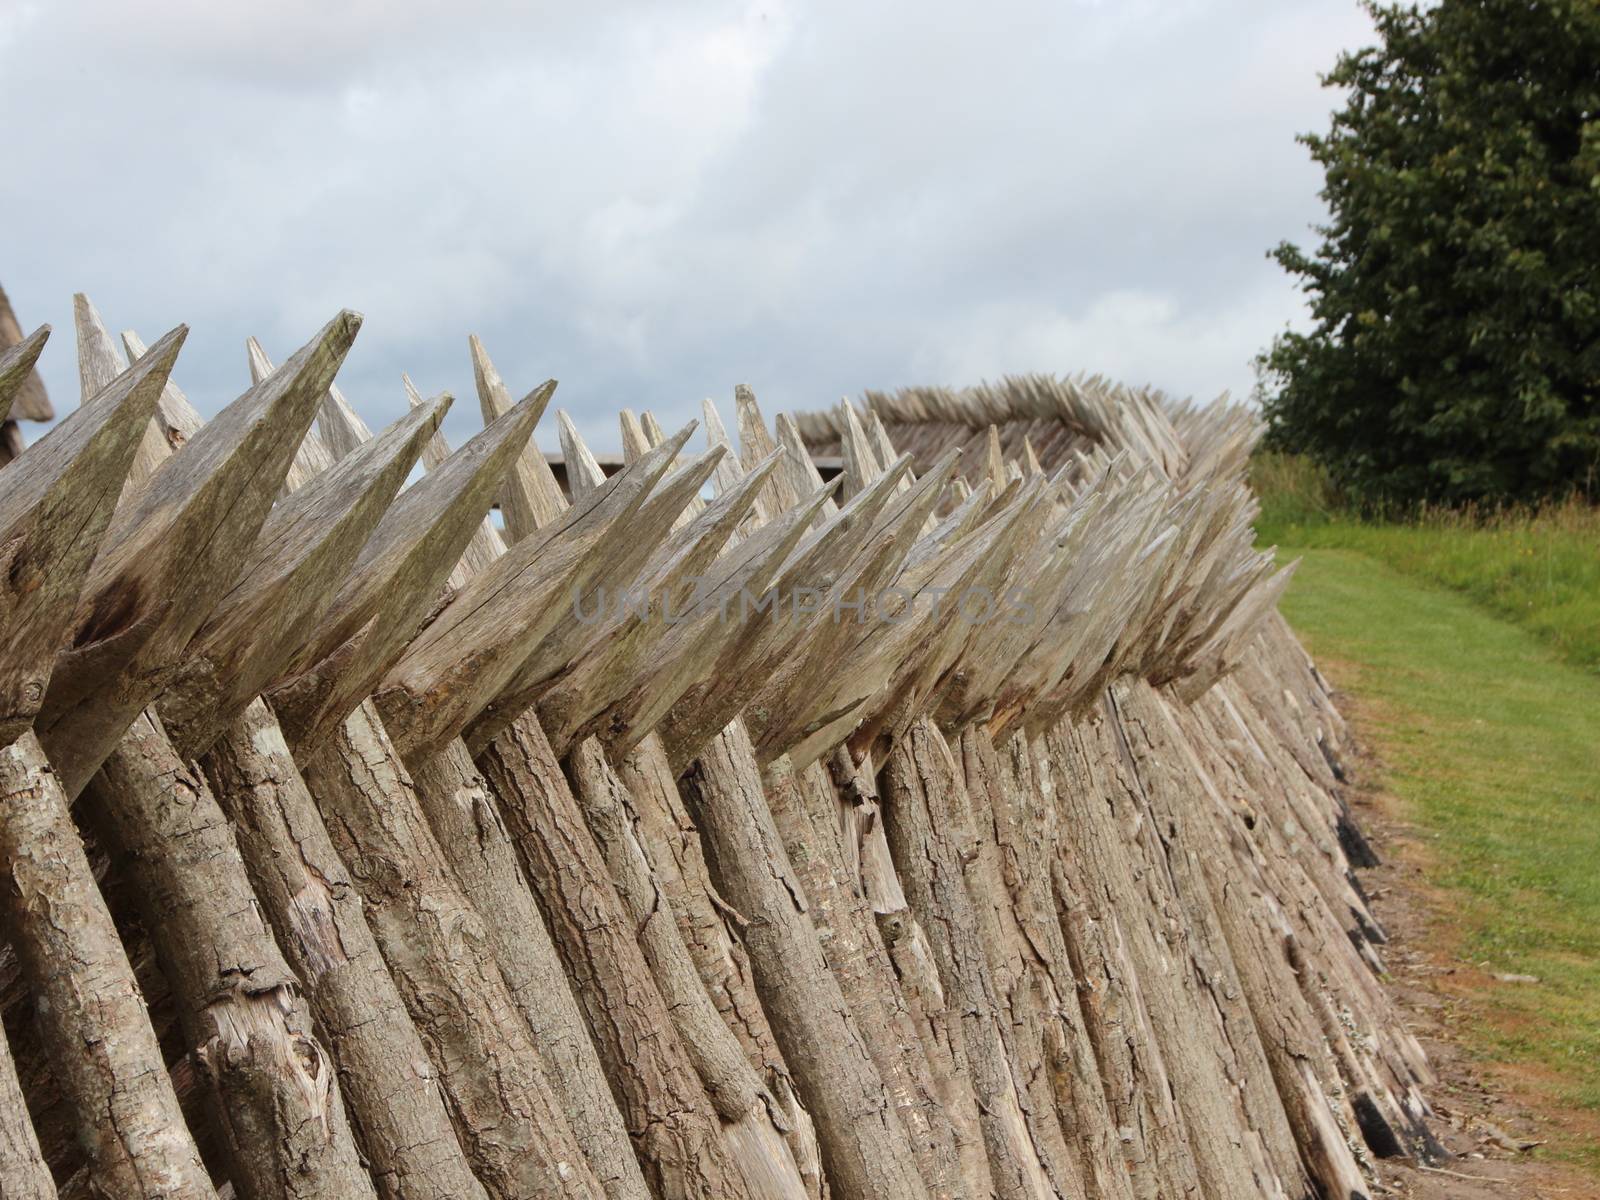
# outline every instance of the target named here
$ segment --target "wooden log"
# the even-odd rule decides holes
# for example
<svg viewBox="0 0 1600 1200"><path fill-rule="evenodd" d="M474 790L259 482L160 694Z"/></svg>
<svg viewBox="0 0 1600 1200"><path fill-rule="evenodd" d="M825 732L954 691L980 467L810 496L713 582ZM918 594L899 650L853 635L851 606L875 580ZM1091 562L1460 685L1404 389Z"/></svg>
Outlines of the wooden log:
<svg viewBox="0 0 1600 1200"><path fill-rule="evenodd" d="M143 429L186 333L182 326L163 339L156 352L106 385L94 399L71 413L0 476L0 626L0 744L25 730L42 707L56 656L71 639L79 593L101 543Z"/></svg>
<svg viewBox="0 0 1600 1200"><path fill-rule="evenodd" d="M1242 807L1250 822L1247 863L1241 868L1266 879L1286 921L1280 923L1283 951L1294 966L1304 999L1315 1016L1349 1094L1362 1137L1375 1154L1386 1156L1407 1152L1429 1159L1440 1152L1426 1124L1428 1109L1420 1089L1433 1078L1420 1048L1398 1019L1371 966L1372 947L1358 933L1352 938L1351 909L1329 902L1326 889L1315 882L1321 863L1293 810L1281 802L1284 783L1295 780L1292 763L1284 761L1265 775L1251 754L1239 754L1237 741L1227 761L1236 780L1243 780L1250 805ZM1190 719L1195 744L1216 746L1218 739L1202 720ZM1221 728L1237 734L1241 704L1230 703Z"/></svg>
<svg viewBox="0 0 1600 1200"><path fill-rule="evenodd" d="M525 880L496 798L475 768L462 741L456 739L437 755L424 754L412 765L420 799L433 828L467 894L484 917L502 972L551 1069L551 1078L586 1157L611 1198L642 1197L649 1193L620 1113L557 952ZM458 565L464 583L476 573L465 571ZM503 545L487 562L504 553Z"/></svg>
<svg viewBox="0 0 1600 1200"><path fill-rule="evenodd" d="M53 1178L45 1162L19 1081L10 1049L0 1035L0 1179L6 1180L7 1196L15 1195L18 1200L55 1200L57 1193Z"/></svg>
<svg viewBox="0 0 1600 1200"><path fill-rule="evenodd" d="M688 811L660 740L652 733L612 761L631 801L630 813L641 849L678 926L680 936L711 1001L779 1107L773 1122L781 1127L809 1197L819 1200L827 1191L812 1117L797 1095L791 1073L755 989L754 970L739 932L748 922L722 898L712 880L697 826Z"/></svg>
<svg viewBox="0 0 1600 1200"><path fill-rule="evenodd" d="M473 1176L457 1140L435 1071L364 915L362 898L340 858L270 710L258 700L225 730L201 762L213 791L233 825L255 893L307 995L338 1071L340 1086L380 1196L387 1200L484 1200L486 1192Z"/></svg>
<svg viewBox="0 0 1600 1200"><path fill-rule="evenodd" d="M529 397L474 438L396 499L372 534L312 640L307 643L267 693L292 743L313 744L328 738L392 667L437 602L440 591L491 504L500 477L526 440L553 391L553 384Z"/></svg>
<svg viewBox="0 0 1600 1200"><path fill-rule="evenodd" d="M350 562L389 506L449 406L448 396L397 420L389 429L293 491L269 515L238 579L194 637L183 662L158 704L165 727L182 756L202 753L300 647L338 593Z"/></svg>
<svg viewBox="0 0 1600 1200"><path fill-rule="evenodd" d="M799 774L782 757L766 770L766 792L776 825L800 882L829 968L837 979L871 1056L900 1113L920 1173L932 1196L987 1197L992 1188L970 1091L942 1055L938 1071L928 1059L922 1032L924 1014L908 1001L873 914L859 871L850 871L839 802L825 768L818 762Z"/></svg>
<svg viewBox="0 0 1600 1200"><path fill-rule="evenodd" d="M494 1200L521 1200L546 1196L579 1196L599 1200L605 1193L574 1141L565 1115L555 1105L545 1066L496 960L482 918L463 893L424 814L415 789L371 702L360 705L333 737L319 746L293 747L309 790L316 798L339 855L363 899L370 926L438 1074L460 1142L479 1179Z"/></svg>
<svg viewBox="0 0 1600 1200"><path fill-rule="evenodd" d="M765 1087L703 988L677 926L632 827L631 798L598 744L590 738L574 749L567 762L568 781L635 929L640 945L689 1056L714 1106L725 1121L739 1122L770 1100Z"/></svg>
<svg viewBox="0 0 1600 1200"><path fill-rule="evenodd" d="M1347 1196L1366 1192L1368 1187L1349 1140L1357 1125L1352 1110L1338 1098L1338 1072L1283 947L1284 925L1271 914L1276 903L1262 886L1260 871L1192 749L1174 727L1164 705L1145 685L1119 686L1120 709L1134 717L1135 749L1141 760L1154 817L1184 860L1179 869L1199 870L1214 907L1214 929L1226 938L1238 983L1259 1034L1264 1058L1263 1069L1243 1081L1248 1088L1272 1082L1284 1119L1291 1125L1291 1146L1304 1158L1308 1172L1325 1193ZM1181 770L1203 795L1178 795L1175 774Z"/></svg>
<svg viewBox="0 0 1600 1200"><path fill-rule="evenodd" d="M664 1199L755 1195L729 1156L718 1118L684 1047L635 936L635 929L537 721L524 717L491 743L478 760L503 806L503 812L586 1018L652 1190Z"/></svg>
<svg viewBox="0 0 1600 1200"><path fill-rule="evenodd" d="M1053 781L1036 779L1033 748L1019 735L997 748L981 728L970 728L956 746L971 812L960 834L967 845L965 873L1008 1044L1035 1120L1058 1157L1076 1166L1085 1196L1131 1197L1130 1182L1120 1163L1120 1135L1107 1105L1052 890L1050 868L1056 841Z"/></svg>
<svg viewBox="0 0 1600 1200"><path fill-rule="evenodd" d="M0 752L0 862L5 863L5 929L36 999L35 1025L51 1059L53 1077L70 1100L90 1183L102 1195L157 1200L214 1200L215 1193L179 1109L142 996L68 810L68 802L35 737L28 732ZM40 1184L35 1170L33 1192L20 1185L20 1195L55 1195L47 1174ZM12 1180L25 1181L30 1175L8 1163L3 1177L9 1194Z"/></svg>
<svg viewBox="0 0 1600 1200"><path fill-rule="evenodd" d="M502 813L503 805L477 770L465 745L457 738L438 753L418 755L408 764L419 802L465 894L482 917L489 942L512 997L532 1033L553 1092L592 1171L611 1200L647 1200L649 1191L621 1114L558 953L526 879Z"/></svg>
<svg viewBox="0 0 1600 1200"><path fill-rule="evenodd" d="M568 756L567 773L591 831L638 932L638 939L695 1069L724 1123L723 1130L732 1158L754 1195L806 1200L820 1185L812 1158L815 1147L809 1121L799 1121L792 1095L774 1096L705 989L672 910L639 842L631 796L596 741L589 739Z"/></svg>
<svg viewBox="0 0 1600 1200"><path fill-rule="evenodd" d="M332 1049L364 1148L385 1196L483 1196L461 1153L417 1035L380 958L353 891L270 711L257 700L242 720L219 722L221 747L205 761L210 784L228 789L219 794L241 840L241 855L278 938L310 992L311 1004L324 1029L338 1034ZM322 507L330 485L368 487L365 479L376 472L386 503L443 410L399 423L393 436L348 454L346 467L277 506L263 537L266 551L292 561L295 536L306 532L304 517Z"/></svg>
<svg viewBox="0 0 1600 1200"><path fill-rule="evenodd" d="M721 890L734 908L749 916L745 937L761 1002L795 1077L800 1096L814 1119L830 1188L843 1200L890 1195L912 1197L929 1195L917 1169L895 1102L873 1064L835 978L829 970L807 911L803 886L796 878L766 802L752 744L741 723L736 721L703 752L684 780L690 808L698 814Z"/></svg>
<svg viewBox="0 0 1600 1200"><path fill-rule="evenodd" d="M354 1146L330 1057L313 1031L311 1013L260 912L229 823L204 781L176 755L153 713L139 716L88 787L88 814L132 872L143 919L173 992L189 1051L215 1098L214 1118L230 1159L232 1182L241 1196L270 1200L374 1196L373 1188Z"/></svg>
<svg viewBox="0 0 1600 1200"><path fill-rule="evenodd" d="M1001 1197L1044 1197L1068 1195L1072 1180L1058 1177L1063 1168L1045 1143L1041 1120L1029 1110L1017 1082L1018 1065L1013 1062L997 1020L1000 1010L977 919L961 869L961 851L956 841L957 807L965 804L955 762L938 731L925 722L914 726L906 739L896 746L884 768L884 814L888 843L912 909L929 936L951 1019L961 1021L969 1074L996 1192Z"/></svg>
<svg viewBox="0 0 1600 1200"><path fill-rule="evenodd" d="M237 575L243 552L261 528L295 447L360 323L354 313L344 313L334 319L280 371L230 405L158 470L147 486L113 516L102 552L92 567L75 620L73 649L59 657L37 725L40 739L71 797L78 793L144 705L158 693L176 668L183 647Z"/></svg>
<svg viewBox="0 0 1600 1200"><path fill-rule="evenodd" d="M1238 1088L1241 1072L1213 998L1201 991L1202 981L1189 963L1186 926L1168 876L1150 865L1137 839L1149 821L1141 816L1132 789L1137 787L1109 724L1111 717L1103 711L1099 719L1085 722L1074 730L1087 780L1058 785L1056 792L1073 806L1070 815L1081 850L1075 864L1107 897L1106 903L1119 914L1118 924L1145 999L1145 1012L1179 1111L1197 1176L1208 1193L1282 1195L1285 1184L1269 1173Z"/></svg>

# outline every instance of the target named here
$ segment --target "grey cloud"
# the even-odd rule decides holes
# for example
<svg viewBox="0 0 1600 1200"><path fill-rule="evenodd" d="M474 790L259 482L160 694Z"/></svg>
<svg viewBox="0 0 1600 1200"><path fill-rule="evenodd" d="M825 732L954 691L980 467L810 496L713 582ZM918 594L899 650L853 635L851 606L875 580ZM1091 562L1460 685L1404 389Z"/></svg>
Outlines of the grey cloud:
<svg viewBox="0 0 1600 1200"><path fill-rule="evenodd" d="M771 406L820 405L861 389L1029 370L1101 370L1189 395L1249 388L1248 358L1301 309L1298 296L1263 253L1318 218L1317 179L1293 133L1323 126L1331 102L1315 75L1369 32L1352 0L1126 0L1120 3L731 3L566 5L377 3L222 6L191 0L21 5L0 10L0 109L9 114L0 204L8 234L0 274L25 323L51 320L62 334L44 362L57 407L75 402L69 294L87 290L112 324L154 336L181 319L194 326L179 377L203 411L214 411L244 387L243 337L254 332L282 357L343 304L369 318L341 380L374 424L402 411L399 372L460 397L446 429L458 441L477 426L465 334L479 332L514 390L559 377L558 400L600 444L615 444L615 409L651 407L669 424L747 380Z"/></svg>

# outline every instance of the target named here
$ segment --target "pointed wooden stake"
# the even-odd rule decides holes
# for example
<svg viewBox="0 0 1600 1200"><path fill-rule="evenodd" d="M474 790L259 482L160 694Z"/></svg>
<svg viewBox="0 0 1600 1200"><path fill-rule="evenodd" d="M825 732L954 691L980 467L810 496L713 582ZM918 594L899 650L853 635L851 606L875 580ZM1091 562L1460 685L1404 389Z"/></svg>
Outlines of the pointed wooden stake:
<svg viewBox="0 0 1600 1200"><path fill-rule="evenodd" d="M170 678L186 643L236 577L245 554L258 533L319 400L353 340L361 318L346 311L334 319L280 371L230 405L155 472L148 485L114 515L101 552L90 571L76 617L73 649L60 658L36 728L70 795L75 796L138 713Z"/></svg>
<svg viewBox="0 0 1600 1200"><path fill-rule="evenodd" d="M176 453L205 423L194 409L181 389L169 377L158 403L154 420L158 431L165 441L170 453ZM136 361L147 352L145 344L138 334L130 330L121 334L123 344L130 361ZM147 481L147 474L139 483Z"/></svg>
<svg viewBox="0 0 1600 1200"><path fill-rule="evenodd" d="M13 394L14 408L12 419L46 421L54 419L55 413L46 393L42 382L36 372L24 373L22 381ZM3 288L0 288L0 353L24 342L22 330Z"/></svg>
<svg viewBox="0 0 1600 1200"><path fill-rule="evenodd" d="M508 473L500 493L500 507L504 518L507 544L519 541L556 522L568 506L535 439L531 439ZM476 335L471 335L469 341L476 387L485 424L497 419L513 407L510 393Z"/></svg>
<svg viewBox="0 0 1600 1200"><path fill-rule="evenodd" d="M635 610L621 595L613 602L613 619L574 659L570 668L540 704L541 722L559 755L594 723L604 724L608 736L614 739L623 732L625 717L619 712L605 716L608 706L631 693L637 693L666 666L661 646L676 623L692 619L697 594L709 582L706 575L779 461L777 451L750 471L735 489L722 495L693 523L667 541L637 579L643 603ZM670 482L698 492L724 452L718 446Z"/></svg>
<svg viewBox="0 0 1600 1200"><path fill-rule="evenodd" d="M86 402L126 369L129 362L117 347L94 306L87 296L81 293L74 295L74 313L80 383L80 402ZM157 417L142 431L140 445L129 468L119 503L124 502L145 484L168 455L162 422Z"/></svg>
<svg viewBox="0 0 1600 1200"><path fill-rule="evenodd" d="M714 450L658 486L632 524L636 538L608 560L586 585L591 612L585 612L582 597L547 634L506 687L469 725L463 736L472 751L480 750L553 686L571 684L574 674L581 672L596 683L611 676L619 650L616 646L642 617L633 610L641 607L658 615L663 598L653 583L652 564L670 559L675 547L682 546L682 535L656 541L706 480L724 451ZM590 694L582 703L604 704L599 694Z"/></svg>
<svg viewBox="0 0 1600 1200"><path fill-rule="evenodd" d="M567 486L574 503L579 502L603 484L606 478L605 474L566 411L558 411L559 432L566 470Z"/></svg>
<svg viewBox="0 0 1600 1200"><path fill-rule="evenodd" d="M652 444L639 419L632 410L626 408L621 410L619 417L624 464L631 464L648 451Z"/></svg>
<svg viewBox="0 0 1600 1200"><path fill-rule="evenodd" d="M352 453L362 444L372 438L371 430L345 399L337 384L331 384L318 412L317 428L326 447L336 461Z"/></svg>
<svg viewBox="0 0 1600 1200"><path fill-rule="evenodd" d="M439 599L439 592L489 508L503 475L525 443L555 388L552 382L496 421L396 499L369 540L314 637L269 695L286 731L297 745L315 745L332 733L391 669Z"/></svg>
<svg viewBox="0 0 1600 1200"><path fill-rule="evenodd" d="M327 470L335 460L315 428L308 428L300 445L284 481L283 494L287 495ZM252 381L259 385L276 369L257 339L252 336L247 338L247 354Z"/></svg>
<svg viewBox="0 0 1600 1200"><path fill-rule="evenodd" d="M808 494L822 484L822 479L802 438L798 427L790 413L779 413L775 419L775 427L779 442L791 453L785 464L795 493L799 495ZM824 516L831 517L837 510L837 504L831 501L824 508Z"/></svg>
<svg viewBox="0 0 1600 1200"><path fill-rule="evenodd" d="M153 353L109 382L94 398L69 414L53 430L0 473L0 745L8 743L30 724L43 704L56 655L71 639L81 588L99 549L125 478L164 383L188 331L181 326L161 340Z"/></svg>
<svg viewBox="0 0 1600 1200"><path fill-rule="evenodd" d="M563 614L565 602L581 594L596 571L634 533L630 522L694 426L593 492L543 535L514 545L484 573L470 582L410 644L375 695L390 735L405 756L425 748L437 749L461 731L506 685Z"/></svg>
<svg viewBox="0 0 1600 1200"><path fill-rule="evenodd" d="M25 339L10 347L0 351L0 422L9 417L13 404L26 383L33 377L34 365L51 331L50 325L42 325Z"/></svg>
<svg viewBox="0 0 1600 1200"><path fill-rule="evenodd" d="M461 559L452 570L448 584L450 590L459 590L471 578L485 569L505 552L506 544L502 534L489 515L485 515L479 527L475 529ZM423 458L426 469L430 471L437 469L451 454L450 446L442 432L435 432L424 451ZM414 409L426 403L408 376L403 374L402 379L409 403Z"/></svg>
<svg viewBox="0 0 1600 1200"><path fill-rule="evenodd" d="M198 757L292 656L334 600L353 559L395 497L426 442L447 413L451 399L445 395L406 416L280 502L264 526L241 577L198 632L185 655L185 664L158 703L169 737L185 758Z"/></svg>

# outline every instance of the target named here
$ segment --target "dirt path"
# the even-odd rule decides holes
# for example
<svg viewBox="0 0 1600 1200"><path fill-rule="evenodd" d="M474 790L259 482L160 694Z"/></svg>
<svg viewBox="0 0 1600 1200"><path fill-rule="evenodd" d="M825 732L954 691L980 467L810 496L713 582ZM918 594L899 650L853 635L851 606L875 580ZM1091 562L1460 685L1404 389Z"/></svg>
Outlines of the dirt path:
<svg viewBox="0 0 1600 1200"><path fill-rule="evenodd" d="M1600 1200L1600 1179L1566 1164L1542 1160L1540 1148L1556 1127L1569 1137L1600 1139L1600 1122L1590 1113L1550 1110L1505 1066L1477 1059L1463 1047L1461 1031L1482 1018L1479 998L1487 987L1517 985L1461 958L1448 896L1428 884L1424 874L1429 854L1428 836L1406 820L1399 801L1376 785L1382 774L1380 764L1364 752L1345 764L1350 777L1350 799L1385 863L1360 875L1391 940L1384 952L1392 991L1408 1014L1412 1029L1424 1045L1441 1080L1430 1095L1440 1139L1456 1158L1434 1169L1403 1163L1379 1163L1380 1195L1430 1200ZM1365 746L1372 746L1369 706L1345 693L1340 705ZM1320 663L1336 684L1343 674L1339 664Z"/></svg>

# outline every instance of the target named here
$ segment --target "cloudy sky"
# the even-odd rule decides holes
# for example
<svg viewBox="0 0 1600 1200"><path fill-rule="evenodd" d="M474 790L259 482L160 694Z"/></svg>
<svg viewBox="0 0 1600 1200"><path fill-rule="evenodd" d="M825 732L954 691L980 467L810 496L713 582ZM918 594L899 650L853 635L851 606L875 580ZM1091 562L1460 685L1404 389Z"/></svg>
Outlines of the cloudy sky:
<svg viewBox="0 0 1600 1200"><path fill-rule="evenodd" d="M1340 51L1371 39L1355 0L997 0L522 3L505 0L287 0L252 4L207 0L0 0L1 278L24 326L55 324L43 371L58 408L76 404L70 294L87 291L114 331L134 327L149 341L182 320L192 331L175 377L208 415L247 383L243 338L254 332L280 361L342 306L367 318L340 382L375 427L404 409L399 373L459 397L446 429L458 441L479 426L465 337L478 332L515 394L556 376L558 400L600 446L614 447L617 408L653 408L667 424L748 381L769 409L820 406L867 387L967 382L1008 372L1093 370L1195 396L1249 392L1251 356L1302 309L1296 288L1263 254L1319 218L1318 175L1293 134L1324 127L1335 96L1316 81Z"/></svg>

